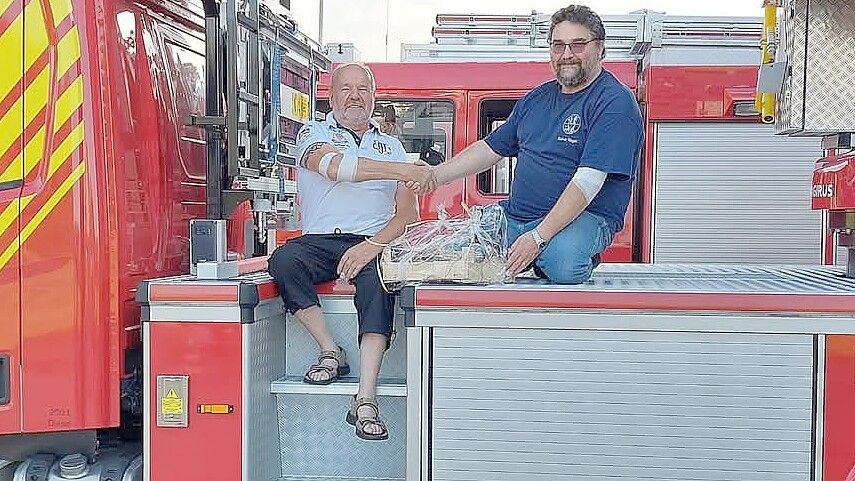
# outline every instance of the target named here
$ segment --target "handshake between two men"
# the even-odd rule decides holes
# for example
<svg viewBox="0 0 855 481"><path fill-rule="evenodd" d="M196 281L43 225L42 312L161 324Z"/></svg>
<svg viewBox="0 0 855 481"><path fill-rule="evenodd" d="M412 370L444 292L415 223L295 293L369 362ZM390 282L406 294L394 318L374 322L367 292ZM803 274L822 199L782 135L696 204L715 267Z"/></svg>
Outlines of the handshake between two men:
<svg viewBox="0 0 855 481"><path fill-rule="evenodd" d="M422 161L417 161L413 164L407 166L403 181L406 187L414 193L419 195L429 193L438 187L454 180L483 172L497 163L502 157L493 151L482 139L471 145L447 162L436 166L432 166Z"/></svg>
<svg viewBox="0 0 855 481"><path fill-rule="evenodd" d="M436 167L430 165L421 160L419 160L407 167L406 178L404 185L414 193L418 195L430 193L438 187L438 183L436 173Z"/></svg>

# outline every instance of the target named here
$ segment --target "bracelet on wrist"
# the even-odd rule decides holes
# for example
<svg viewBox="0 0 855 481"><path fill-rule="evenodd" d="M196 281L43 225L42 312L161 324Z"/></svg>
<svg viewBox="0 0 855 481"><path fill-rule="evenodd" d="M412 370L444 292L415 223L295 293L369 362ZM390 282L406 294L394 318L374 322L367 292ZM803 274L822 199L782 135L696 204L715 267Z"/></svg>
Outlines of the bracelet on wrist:
<svg viewBox="0 0 855 481"><path fill-rule="evenodd" d="M365 241L372 245L379 247L386 247L390 244L388 243L382 243L375 241L370 238L366 238Z"/></svg>

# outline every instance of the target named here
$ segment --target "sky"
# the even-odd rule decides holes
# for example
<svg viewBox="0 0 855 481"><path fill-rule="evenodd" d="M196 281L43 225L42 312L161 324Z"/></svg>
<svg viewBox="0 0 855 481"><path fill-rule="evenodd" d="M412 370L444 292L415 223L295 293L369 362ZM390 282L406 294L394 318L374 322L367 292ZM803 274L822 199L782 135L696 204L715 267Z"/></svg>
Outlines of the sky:
<svg viewBox="0 0 855 481"><path fill-rule="evenodd" d="M437 13L452 14L477 14L528 15L533 11L549 14L568 4L568 0L561 1L545 0L538 1L516 0L291 0L291 11L301 31L315 39L319 40L319 9L323 2L323 22L322 43L353 43L361 53L361 60L367 62L400 61L400 43L431 43L431 32ZM762 17L762 0L718 0L711 2L684 0L589 0L586 4L599 14L604 15L626 14L636 10L646 9L673 15L739 16Z"/></svg>

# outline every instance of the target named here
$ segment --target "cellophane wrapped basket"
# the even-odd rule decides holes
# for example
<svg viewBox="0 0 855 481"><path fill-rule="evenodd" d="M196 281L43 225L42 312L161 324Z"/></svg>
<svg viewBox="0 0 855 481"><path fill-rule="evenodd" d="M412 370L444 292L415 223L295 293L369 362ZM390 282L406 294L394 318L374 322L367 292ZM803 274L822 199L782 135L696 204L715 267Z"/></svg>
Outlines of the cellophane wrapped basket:
<svg viewBox="0 0 855 481"><path fill-rule="evenodd" d="M389 288L397 288L408 282L432 281L481 284L500 283L507 279L505 268L507 257L506 239L507 223L502 207L495 205L476 206L466 210L463 216L450 218L441 210L438 220L420 222L409 227L405 234L388 245L380 256L380 271L383 282Z"/></svg>

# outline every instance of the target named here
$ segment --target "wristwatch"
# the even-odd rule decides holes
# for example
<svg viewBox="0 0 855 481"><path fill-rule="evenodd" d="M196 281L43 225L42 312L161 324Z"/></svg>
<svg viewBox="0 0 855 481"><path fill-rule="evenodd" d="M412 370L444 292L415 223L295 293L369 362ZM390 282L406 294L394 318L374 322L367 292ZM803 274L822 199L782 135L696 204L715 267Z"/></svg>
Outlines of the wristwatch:
<svg viewBox="0 0 855 481"><path fill-rule="evenodd" d="M539 233L536 228L530 231L532 237L535 241L539 250L544 250L542 249L546 246L547 242Z"/></svg>

